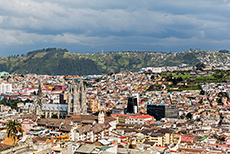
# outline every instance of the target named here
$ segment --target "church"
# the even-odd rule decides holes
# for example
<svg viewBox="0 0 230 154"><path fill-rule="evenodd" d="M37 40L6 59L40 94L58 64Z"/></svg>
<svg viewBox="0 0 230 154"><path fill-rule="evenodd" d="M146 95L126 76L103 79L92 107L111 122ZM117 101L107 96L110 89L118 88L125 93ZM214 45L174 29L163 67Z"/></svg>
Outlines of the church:
<svg viewBox="0 0 230 154"><path fill-rule="evenodd" d="M59 117L57 118L64 118L68 115L85 115L87 114L86 95L86 86L84 85L82 80L78 83L76 84L73 80L71 85L69 87L67 93L68 91L68 103L66 104L48 104L44 98L43 99L40 81L39 83L38 96L36 100L32 103L26 103L22 109L22 112L25 113L33 114L41 116L41 117L50 118L55 114Z"/></svg>

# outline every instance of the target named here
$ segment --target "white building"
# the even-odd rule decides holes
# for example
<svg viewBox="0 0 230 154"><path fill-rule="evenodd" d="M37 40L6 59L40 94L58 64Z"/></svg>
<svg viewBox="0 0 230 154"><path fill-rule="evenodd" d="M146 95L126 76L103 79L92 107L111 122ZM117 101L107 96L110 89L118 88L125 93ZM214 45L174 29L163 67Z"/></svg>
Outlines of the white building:
<svg viewBox="0 0 230 154"><path fill-rule="evenodd" d="M146 68L142 68L141 71L146 72L159 73L163 72L162 71L162 68L160 67L148 67Z"/></svg>
<svg viewBox="0 0 230 154"><path fill-rule="evenodd" d="M162 71L163 70L159 67L154 67L156 68L152 68L152 72L155 73L161 73Z"/></svg>
<svg viewBox="0 0 230 154"><path fill-rule="evenodd" d="M11 93L12 91L12 84L8 84L2 83L0 85L0 93Z"/></svg>

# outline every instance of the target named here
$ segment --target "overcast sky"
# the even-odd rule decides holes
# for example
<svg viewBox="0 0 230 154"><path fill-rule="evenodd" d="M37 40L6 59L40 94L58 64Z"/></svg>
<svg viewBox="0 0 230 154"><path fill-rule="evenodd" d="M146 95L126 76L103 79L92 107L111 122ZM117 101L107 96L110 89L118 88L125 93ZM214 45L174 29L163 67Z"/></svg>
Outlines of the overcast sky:
<svg viewBox="0 0 230 154"><path fill-rule="evenodd" d="M65 48L71 52L84 53L88 53L106 51L125 51L130 50L137 51L180 51L186 51L191 48L196 49L209 50L230 49L230 0L135 0L0 0L0 56L6 56L25 53L31 51L48 47Z"/></svg>

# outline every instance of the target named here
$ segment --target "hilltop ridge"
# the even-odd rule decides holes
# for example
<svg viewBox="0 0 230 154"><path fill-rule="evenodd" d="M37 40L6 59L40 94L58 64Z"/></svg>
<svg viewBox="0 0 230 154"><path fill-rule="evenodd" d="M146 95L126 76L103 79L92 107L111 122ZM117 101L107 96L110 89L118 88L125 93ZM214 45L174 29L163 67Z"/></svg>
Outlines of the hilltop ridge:
<svg viewBox="0 0 230 154"><path fill-rule="evenodd" d="M20 74L29 73L42 74L57 75L80 74L78 75L99 74L105 74L113 72L134 71L139 71L141 68L146 67L174 66L178 66L182 64L186 64L188 66L195 66L197 63L202 62L208 65L224 65L230 62L229 58L230 54L228 50L215 51L211 51L195 50L178 53L169 53L147 52L112 52L89 54L81 54L68 52L68 49L46 48L48 49L43 49L29 52L25 55L18 56L1 57L0 66L0 71L7 71L11 73L16 73Z"/></svg>

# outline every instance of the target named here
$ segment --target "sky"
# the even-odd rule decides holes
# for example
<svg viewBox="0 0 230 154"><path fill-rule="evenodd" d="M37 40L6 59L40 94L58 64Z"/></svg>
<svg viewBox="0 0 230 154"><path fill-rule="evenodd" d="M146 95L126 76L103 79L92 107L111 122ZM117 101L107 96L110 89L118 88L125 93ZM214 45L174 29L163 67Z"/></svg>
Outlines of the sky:
<svg viewBox="0 0 230 154"><path fill-rule="evenodd" d="M230 49L230 0L141 0L0 0L0 56L7 56L27 53L27 52L48 47L65 48L70 52L81 53L94 53L110 51L147 51L180 52L187 51L191 49L211 50Z"/></svg>

